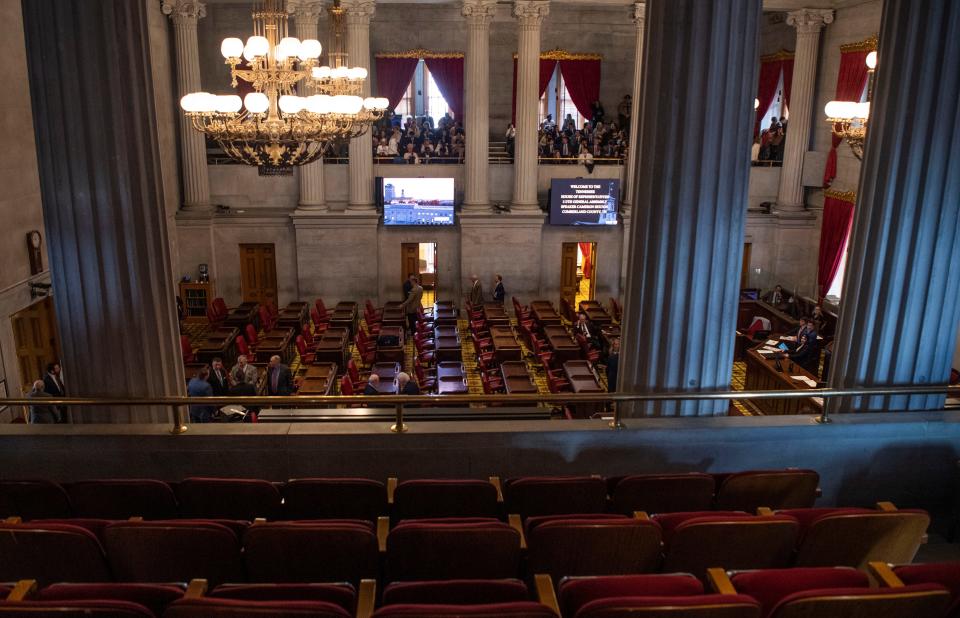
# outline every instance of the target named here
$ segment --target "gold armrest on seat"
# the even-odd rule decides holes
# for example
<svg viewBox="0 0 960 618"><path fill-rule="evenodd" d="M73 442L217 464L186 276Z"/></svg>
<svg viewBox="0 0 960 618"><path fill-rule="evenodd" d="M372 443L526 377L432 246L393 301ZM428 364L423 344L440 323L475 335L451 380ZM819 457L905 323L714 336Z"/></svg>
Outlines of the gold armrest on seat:
<svg viewBox="0 0 960 618"><path fill-rule="evenodd" d="M868 571L883 587L892 588L901 588L905 586L903 582L893 571L888 563L877 561L870 561L867 566Z"/></svg>
<svg viewBox="0 0 960 618"><path fill-rule="evenodd" d="M757 507L757 516L770 516L774 515L774 511L768 507Z"/></svg>
<svg viewBox="0 0 960 618"><path fill-rule="evenodd" d="M387 501L388 505L394 505L394 496L398 481L397 477L389 477L387 481Z"/></svg>
<svg viewBox="0 0 960 618"><path fill-rule="evenodd" d="M374 612L376 597L376 580L372 579L362 579L360 583L358 602L357 605L356 618L370 618Z"/></svg>
<svg viewBox="0 0 960 618"><path fill-rule="evenodd" d="M200 598L204 596L208 589L208 581L205 579L201 579L192 579L189 584L187 589L182 598Z"/></svg>
<svg viewBox="0 0 960 618"><path fill-rule="evenodd" d="M8 595L6 599L8 601L23 601L35 593L38 589L37 581L32 579L27 579L23 580L19 580Z"/></svg>
<svg viewBox="0 0 960 618"><path fill-rule="evenodd" d="M129 518L128 519L129 522L142 523L144 520L142 516L133 516Z"/></svg>
<svg viewBox="0 0 960 618"><path fill-rule="evenodd" d="M5 524L10 524L17 525L22 523L22 518L18 516L13 516L5 518L4 521Z"/></svg>
<svg viewBox="0 0 960 618"><path fill-rule="evenodd" d="M730 595L735 595L737 592L725 570L721 568L708 568L707 571L708 580L713 590L719 594Z"/></svg>
<svg viewBox="0 0 960 618"><path fill-rule="evenodd" d="M497 499L498 503L503 503L504 499L503 496L501 480L498 476L489 476L489 482L494 485L497 493Z"/></svg>
<svg viewBox="0 0 960 618"><path fill-rule="evenodd" d="M377 533L378 545L380 553L386 553L387 539L390 529L390 518L385 516L380 516L377 520Z"/></svg>
<svg viewBox="0 0 960 618"><path fill-rule="evenodd" d="M542 604L547 606L559 617L561 614L558 601L551 577L546 574L535 574L535 584L538 601Z"/></svg>
<svg viewBox="0 0 960 618"><path fill-rule="evenodd" d="M633 518L638 520L645 521L650 521L650 517L648 513L644 511L633 511Z"/></svg>
<svg viewBox="0 0 960 618"><path fill-rule="evenodd" d="M520 534L520 548L524 550L527 549L527 545L524 533L522 520L519 514L508 514L508 524Z"/></svg>
<svg viewBox="0 0 960 618"><path fill-rule="evenodd" d="M886 501L881 501L876 503L876 509L885 512L894 512L898 510L896 506L892 502Z"/></svg>

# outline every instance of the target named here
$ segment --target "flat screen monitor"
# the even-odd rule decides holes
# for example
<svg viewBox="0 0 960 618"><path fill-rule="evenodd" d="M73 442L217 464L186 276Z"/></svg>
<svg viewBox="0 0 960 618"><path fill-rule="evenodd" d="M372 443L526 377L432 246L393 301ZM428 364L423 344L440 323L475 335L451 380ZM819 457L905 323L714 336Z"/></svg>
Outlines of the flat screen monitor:
<svg viewBox="0 0 960 618"><path fill-rule="evenodd" d="M382 178L382 191L384 224L388 226L442 226L454 224L454 178Z"/></svg>
<svg viewBox="0 0 960 618"><path fill-rule="evenodd" d="M579 179L555 179L551 180L550 203L550 223L554 225L617 225L617 219L620 183L618 179Z"/></svg>

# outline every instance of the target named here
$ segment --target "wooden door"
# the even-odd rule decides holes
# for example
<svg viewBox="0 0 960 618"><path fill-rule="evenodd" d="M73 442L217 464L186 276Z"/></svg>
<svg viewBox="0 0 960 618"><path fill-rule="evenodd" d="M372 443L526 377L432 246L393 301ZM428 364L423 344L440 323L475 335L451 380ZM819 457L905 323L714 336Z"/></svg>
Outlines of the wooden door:
<svg viewBox="0 0 960 618"><path fill-rule="evenodd" d="M273 244L240 244L241 268L241 280L243 301L264 304L271 302L277 306L277 285L275 248Z"/></svg>
<svg viewBox="0 0 960 618"><path fill-rule="evenodd" d="M410 275L419 275L419 243L402 243L401 250L401 261L402 279L401 283L406 282Z"/></svg>
<svg viewBox="0 0 960 618"><path fill-rule="evenodd" d="M589 283L588 300L594 300L596 296L597 268L597 243L590 243L590 272Z"/></svg>
<svg viewBox="0 0 960 618"><path fill-rule="evenodd" d="M568 302L571 308L575 306L577 290L578 290L577 267L577 259L578 243L562 243L561 261L560 297Z"/></svg>
<svg viewBox="0 0 960 618"><path fill-rule="evenodd" d="M741 289L749 287L750 277L749 278L751 258L752 243L745 243L744 246L740 279L740 287Z"/></svg>
<svg viewBox="0 0 960 618"><path fill-rule="evenodd" d="M47 297L15 314L11 318L21 385L25 392L29 391L34 381L43 377L48 363L59 361L60 349L54 306L51 298Z"/></svg>

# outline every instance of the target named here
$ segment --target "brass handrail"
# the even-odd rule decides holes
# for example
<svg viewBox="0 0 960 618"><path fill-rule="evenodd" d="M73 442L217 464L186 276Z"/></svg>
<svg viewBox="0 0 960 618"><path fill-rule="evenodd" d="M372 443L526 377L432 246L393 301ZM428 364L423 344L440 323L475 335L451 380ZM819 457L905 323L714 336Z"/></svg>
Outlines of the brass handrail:
<svg viewBox="0 0 960 618"><path fill-rule="evenodd" d="M226 396L204 397L171 396L132 398L128 397L0 398L0 406L20 405L65 406L161 406L222 405L235 404L261 406L289 406L328 405L361 403L396 406L396 431L404 431L403 410L404 405L494 403L545 403L549 404L588 403L609 403L641 401L782 399L794 399L842 397L916 395L943 395L960 397L960 387L944 385L871 387L842 389L828 388L800 390L754 391L647 392L642 393L538 394L398 395L332 395L318 396L304 395L282 396ZM183 433L188 426L179 409L175 414L174 433ZM610 427L618 429L623 427L619 405L614 407L614 417ZM826 424L829 419L825 408L817 420Z"/></svg>

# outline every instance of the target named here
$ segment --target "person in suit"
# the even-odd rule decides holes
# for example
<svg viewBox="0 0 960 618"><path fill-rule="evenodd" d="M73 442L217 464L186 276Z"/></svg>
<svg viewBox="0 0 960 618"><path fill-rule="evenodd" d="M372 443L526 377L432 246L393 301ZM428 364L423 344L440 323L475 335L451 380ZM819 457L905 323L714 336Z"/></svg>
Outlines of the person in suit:
<svg viewBox="0 0 960 618"><path fill-rule="evenodd" d="M209 370L204 366L189 382L187 388L188 397L206 397L213 396L213 390L209 380ZM189 408L191 422L196 423L205 423L211 421L215 412L215 407L211 405L191 405Z"/></svg>
<svg viewBox="0 0 960 618"><path fill-rule="evenodd" d="M57 409L53 406L45 405L29 405L29 422L32 424L53 424L59 421ZM31 399L52 398L53 396L45 390L45 384L44 380L35 380L32 386L32 390L26 396Z"/></svg>
<svg viewBox="0 0 960 618"><path fill-rule="evenodd" d="M606 368L607 388L608 392L615 392L617 387L619 364L619 359L620 339L616 338L611 342L610 351L607 360Z"/></svg>
<svg viewBox="0 0 960 618"><path fill-rule="evenodd" d="M418 312L421 308L421 304L423 295L423 289L415 279L414 285L406 299L401 305L407 318L408 328L411 334L416 331L416 325L418 317Z"/></svg>
<svg viewBox="0 0 960 618"><path fill-rule="evenodd" d="M397 376L398 394L411 395L420 395L420 390L417 384L411 380L410 376L405 372L399 372Z"/></svg>
<svg viewBox="0 0 960 618"><path fill-rule="evenodd" d="M503 283L501 274L495 274L495 285L493 295L493 301L498 303L503 304L505 297L505 289Z"/></svg>
<svg viewBox="0 0 960 618"><path fill-rule="evenodd" d="M267 374L267 391L269 396L287 396L292 395L294 390L292 374L288 366L281 363L281 359L279 355L275 355L270 358Z"/></svg>
<svg viewBox="0 0 960 618"><path fill-rule="evenodd" d="M479 307L483 302L483 293L481 284L478 276L474 274L470 278L472 283L469 298L470 303L476 307Z"/></svg>
<svg viewBox="0 0 960 618"><path fill-rule="evenodd" d="M781 286L777 285L774 289L762 297L763 301L770 305L771 305L778 309L782 310L787 307L787 300L786 295L783 291Z"/></svg>
<svg viewBox="0 0 960 618"><path fill-rule="evenodd" d="M818 375L820 351L816 333L807 323L807 327L799 338L796 349L788 355L789 359L793 362L799 365L814 375Z"/></svg>
<svg viewBox="0 0 960 618"><path fill-rule="evenodd" d="M380 379L379 375L375 373L371 373L368 378L366 385L363 392L363 395L369 395L371 396L380 394L378 388L379 383Z"/></svg>
<svg viewBox="0 0 960 618"><path fill-rule="evenodd" d="M231 370L230 375L231 381L235 386L244 383L256 387L259 377L257 368L248 362L246 355L241 355L237 357L237 362Z"/></svg>
<svg viewBox="0 0 960 618"><path fill-rule="evenodd" d="M211 365L211 371L208 380L212 388L214 396L224 396L228 394L230 387L230 379L221 359L219 357L213 359Z"/></svg>
<svg viewBox="0 0 960 618"><path fill-rule="evenodd" d="M584 312L580 312L577 317L577 321L574 326L575 332L584 336L590 345L594 348L600 350L599 340L597 336L597 330L589 320Z"/></svg>
<svg viewBox="0 0 960 618"><path fill-rule="evenodd" d="M417 276L411 273L408 277L403 284L403 300L407 299L414 286L417 281Z"/></svg>
<svg viewBox="0 0 960 618"><path fill-rule="evenodd" d="M796 330L788 332L788 335L794 339L791 341L787 340L786 344L791 350L795 350L799 347L801 339L806 332L808 327L807 318L799 318L799 324Z"/></svg>
<svg viewBox="0 0 960 618"><path fill-rule="evenodd" d="M43 378L44 386L43 390L52 397L57 398L61 398L66 397L65 387L61 375L61 366L57 363L49 363L46 368L46 373ZM66 422L67 414L66 407L60 406L56 408L57 412L58 422Z"/></svg>

